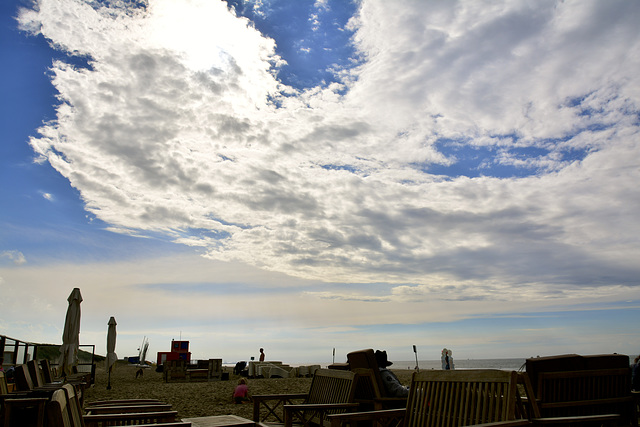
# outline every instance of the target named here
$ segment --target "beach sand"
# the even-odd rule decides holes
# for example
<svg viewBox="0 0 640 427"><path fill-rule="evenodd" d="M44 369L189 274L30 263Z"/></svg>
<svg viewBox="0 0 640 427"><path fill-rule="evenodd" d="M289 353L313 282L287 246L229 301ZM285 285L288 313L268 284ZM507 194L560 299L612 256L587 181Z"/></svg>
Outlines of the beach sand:
<svg viewBox="0 0 640 427"><path fill-rule="evenodd" d="M154 368L144 369L144 376L135 379L137 368L132 365L118 363L111 373L111 390L107 390L108 377L103 365L97 367L95 385L85 391L85 402L114 399L153 398L171 404L173 409L178 411L178 418L184 418L231 414L252 420L253 406L251 402L243 404L234 404L231 397L235 386L240 376L233 375L232 368L225 368L231 378L227 381L193 382L177 382L165 383L162 378L162 373L156 372ZM307 393L311 383L311 378L277 378L269 379L258 378L247 380L251 395L268 394L299 393ZM394 370L403 384L409 385L412 371L404 370Z"/></svg>

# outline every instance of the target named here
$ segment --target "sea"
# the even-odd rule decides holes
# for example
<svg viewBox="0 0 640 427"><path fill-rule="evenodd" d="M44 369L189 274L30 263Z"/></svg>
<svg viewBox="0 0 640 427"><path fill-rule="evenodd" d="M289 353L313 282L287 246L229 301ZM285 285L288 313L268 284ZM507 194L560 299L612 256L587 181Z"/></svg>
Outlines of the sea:
<svg viewBox="0 0 640 427"><path fill-rule="evenodd" d="M510 358L488 359L454 359L454 368L458 370L469 369L495 369L513 371L524 370L525 358ZM418 360L418 366L420 370L442 369L442 365L440 360ZM392 369L408 369L413 370L416 366L416 360L411 361L393 361ZM310 364L294 363L289 365L295 367L303 365L319 365L325 369L330 363L322 362L320 363L308 363Z"/></svg>
<svg viewBox="0 0 640 427"><path fill-rule="evenodd" d="M524 370L525 358L511 358L489 359L453 359L455 370L472 369L495 369L513 371ZM442 369L442 364L441 360L418 360L418 366L420 370ZM414 369L416 366L416 360L411 361L394 361L390 369Z"/></svg>

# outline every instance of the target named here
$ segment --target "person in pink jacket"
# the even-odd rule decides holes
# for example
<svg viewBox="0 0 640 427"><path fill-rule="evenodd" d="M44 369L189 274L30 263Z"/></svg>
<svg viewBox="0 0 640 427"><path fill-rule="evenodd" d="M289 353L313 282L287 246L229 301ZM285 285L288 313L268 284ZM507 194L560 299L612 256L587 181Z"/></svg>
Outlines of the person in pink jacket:
<svg viewBox="0 0 640 427"><path fill-rule="evenodd" d="M246 401L250 401L249 391L246 379L242 378L238 381L238 385L234 388L233 399L236 404L240 404Z"/></svg>

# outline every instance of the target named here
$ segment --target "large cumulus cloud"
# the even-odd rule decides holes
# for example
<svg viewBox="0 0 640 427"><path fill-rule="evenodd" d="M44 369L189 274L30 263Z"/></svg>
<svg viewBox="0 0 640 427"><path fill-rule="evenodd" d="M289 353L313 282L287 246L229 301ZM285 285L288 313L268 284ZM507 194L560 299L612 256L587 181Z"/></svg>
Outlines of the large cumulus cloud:
<svg viewBox="0 0 640 427"><path fill-rule="evenodd" d="M505 285L586 286L634 284L640 247L632 236L638 235L638 136L640 36L636 29L640 8L636 2L404 2L363 1L348 26L363 62L339 71L341 82L310 88L291 88L278 81L277 70L283 59L276 54L275 42L229 11L224 2L153 0L145 8L131 9L118 3L97 5L77 0L39 0L36 9L23 11L18 19L25 30L43 35L58 48L88 59L88 68L57 61L52 67L52 82L59 93L58 118L42 127L31 143L40 160L50 162L82 194L87 210L120 233L165 233L180 243L204 248L206 256L221 260L239 260L259 267L308 278L342 281L415 283L411 292L425 294L447 283L480 299ZM446 176L429 173L431 165L454 165L459 159L442 149L443 144L488 152L481 177ZM507 165L529 171L521 176L496 176L491 168ZM535 155L519 156L524 149L537 150Z"/></svg>

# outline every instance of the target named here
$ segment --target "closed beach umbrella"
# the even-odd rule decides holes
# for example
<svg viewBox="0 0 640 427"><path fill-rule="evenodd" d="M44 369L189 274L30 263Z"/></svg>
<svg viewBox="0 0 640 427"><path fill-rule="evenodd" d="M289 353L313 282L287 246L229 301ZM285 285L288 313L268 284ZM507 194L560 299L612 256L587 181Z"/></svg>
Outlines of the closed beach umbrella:
<svg viewBox="0 0 640 427"><path fill-rule="evenodd" d="M111 317L108 323L107 344L106 369L109 374L107 389L111 389L110 378L111 371L112 365L117 361L117 356L115 352L116 342L116 327L117 323L114 317Z"/></svg>
<svg viewBox="0 0 640 427"><path fill-rule="evenodd" d="M80 319L81 315L80 304L83 301L79 288L74 288L68 299L69 303L62 337L63 343L60 349L60 357L59 364L64 374L72 374L72 367L78 365L79 336L80 328Z"/></svg>

